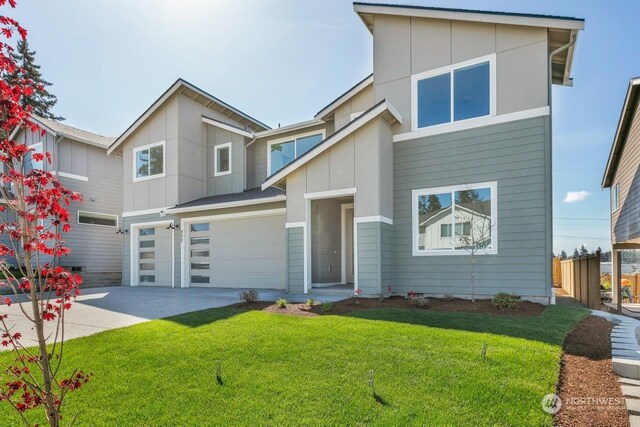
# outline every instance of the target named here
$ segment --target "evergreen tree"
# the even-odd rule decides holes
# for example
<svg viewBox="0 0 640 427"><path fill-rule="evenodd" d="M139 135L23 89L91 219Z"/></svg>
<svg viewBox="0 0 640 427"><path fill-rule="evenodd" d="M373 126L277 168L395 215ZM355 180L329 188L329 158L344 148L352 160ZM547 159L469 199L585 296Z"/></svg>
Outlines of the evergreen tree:
<svg viewBox="0 0 640 427"><path fill-rule="evenodd" d="M579 252L580 256L583 256L588 255L589 252L588 251L585 245L584 244L580 246L580 248Z"/></svg>
<svg viewBox="0 0 640 427"><path fill-rule="evenodd" d="M479 195L478 191L474 190L464 190L456 192L456 203L476 203L481 201L480 195Z"/></svg>
<svg viewBox="0 0 640 427"><path fill-rule="evenodd" d="M42 89L34 91L32 95L23 95L21 102L23 108L31 106L33 114L40 117L61 121L65 118L55 115L52 111L57 102L56 96L48 92L46 88L53 84L44 80L40 71L40 66L35 63L35 51L30 51L26 40L19 40L15 50L11 54L12 60L19 66L12 74L8 76L9 81L15 84L22 79L30 79L34 86Z"/></svg>
<svg viewBox="0 0 640 427"><path fill-rule="evenodd" d="M559 256L560 259L565 260L566 260L568 256L567 257L567 253L563 250L562 250Z"/></svg>
<svg viewBox="0 0 640 427"><path fill-rule="evenodd" d="M428 195L426 201L424 197L420 197L419 202L419 210L420 214L424 214L436 211L442 210L442 205L437 195Z"/></svg>
<svg viewBox="0 0 640 427"><path fill-rule="evenodd" d="M573 257L576 258L580 256L580 254L577 248L575 248L574 251Z"/></svg>

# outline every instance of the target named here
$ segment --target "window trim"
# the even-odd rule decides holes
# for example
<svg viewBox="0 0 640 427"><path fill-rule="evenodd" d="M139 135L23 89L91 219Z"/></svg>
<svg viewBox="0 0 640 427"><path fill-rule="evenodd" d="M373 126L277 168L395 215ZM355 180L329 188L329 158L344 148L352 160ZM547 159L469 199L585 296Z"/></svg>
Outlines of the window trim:
<svg viewBox="0 0 640 427"><path fill-rule="evenodd" d="M469 251L465 249L457 249L453 248L448 250L436 249L431 250L427 249L418 249L418 235L419 231L418 226L418 197L426 195L444 193L453 193L456 191L471 190L485 188L490 188L491 192L491 228L491 248L486 250L480 250L474 255L494 255L498 254L498 200L497 181L488 182L456 185L412 190L412 198L411 202L412 216L412 256L444 256L451 255L455 256L464 255L470 256ZM452 196L452 203L455 203L453 195Z"/></svg>
<svg viewBox="0 0 640 427"><path fill-rule="evenodd" d="M611 206L611 213L613 213L617 212L620 208L620 198L619 183L615 183L611 188L611 196L610 200ZM615 196L615 209L614 206L614 194Z"/></svg>
<svg viewBox="0 0 640 427"><path fill-rule="evenodd" d="M488 55L431 70L411 75L411 130L414 132L426 129L441 129L456 123L467 123L471 124L475 120L485 120L489 117L493 117L497 115L497 92L496 69L496 53ZM454 83L453 78L455 70L468 67L479 64L485 62L489 62L490 75L489 82L490 103L489 101L490 110L488 115L480 116L456 121L454 118ZM434 77L449 73L451 81L450 88L450 121L432 126L418 127L418 96L417 89L419 81L427 78Z"/></svg>
<svg viewBox="0 0 640 427"><path fill-rule="evenodd" d="M76 223L81 226L102 227L116 228L119 227L120 223L119 219L119 215L113 214L109 214L100 212L96 212L83 210L78 210L76 214ZM90 214L103 215L115 217L116 221L116 225L91 224L83 223L80 222L80 214L81 212L86 214Z"/></svg>
<svg viewBox="0 0 640 427"><path fill-rule="evenodd" d="M214 146L214 175L215 177L228 175L232 173L232 142L222 144ZM228 148L229 152L229 166L228 171L224 171L222 172L218 171L218 152L224 148Z"/></svg>
<svg viewBox="0 0 640 427"><path fill-rule="evenodd" d="M133 150L132 165L132 170L133 182L137 182L164 177L166 176L166 141L165 140L157 142L134 148ZM136 165L137 153L141 151L149 150L157 146L163 146L163 172L160 174L150 175L143 177L137 177L137 170ZM149 165L151 161L149 158Z"/></svg>
<svg viewBox="0 0 640 427"><path fill-rule="evenodd" d="M298 159L297 152L297 140L301 138L307 137L320 134L322 135L321 140L322 142L326 137L326 129L321 129L293 135L288 137L284 137L267 141L267 166L268 176L273 175L274 171L271 170L271 146L277 144L289 141L294 141L294 160ZM285 165L283 168L287 166Z"/></svg>

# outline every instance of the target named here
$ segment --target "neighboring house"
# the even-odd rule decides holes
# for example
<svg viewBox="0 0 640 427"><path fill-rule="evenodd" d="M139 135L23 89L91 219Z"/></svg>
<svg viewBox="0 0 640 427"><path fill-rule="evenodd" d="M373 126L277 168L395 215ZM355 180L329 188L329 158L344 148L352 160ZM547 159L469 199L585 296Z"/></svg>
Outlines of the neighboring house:
<svg viewBox="0 0 640 427"><path fill-rule="evenodd" d="M640 249L640 115L639 110L640 76L630 80L616 132L606 167L601 187L610 189L611 217L612 269L613 288L614 300L617 301L621 276L621 256L620 251L626 249Z"/></svg>
<svg viewBox="0 0 640 427"><path fill-rule="evenodd" d="M30 167L49 171L55 174L64 187L82 194L84 199L82 203L72 203L69 208L71 231L62 235L66 245L72 251L69 255L59 259L58 264L84 276L85 286L111 285L121 283L122 236L116 234L120 224L122 208L122 160L114 156L107 156L107 149L114 139L98 135L63 124L59 122L34 116L32 119L45 134L24 129L16 132L12 139L26 144L38 151L45 151L51 153L53 163L32 161Z"/></svg>
<svg viewBox="0 0 640 427"><path fill-rule="evenodd" d="M490 296L500 291L516 292L526 298L543 302L552 300L551 111L550 84L571 85L570 73L578 30L584 29L584 20L560 17L357 3L353 7L373 36L374 71L306 122L273 129L183 80L178 80L113 143L108 152L123 155L125 249L123 263L123 285L140 285L281 288L293 292L311 292L316 288L348 283L368 296L415 292L430 295L470 296L470 257L465 239L480 236L476 227L484 228L475 268L476 295ZM426 205L432 202L438 218L428 219ZM473 191L473 204L465 198Z"/></svg>

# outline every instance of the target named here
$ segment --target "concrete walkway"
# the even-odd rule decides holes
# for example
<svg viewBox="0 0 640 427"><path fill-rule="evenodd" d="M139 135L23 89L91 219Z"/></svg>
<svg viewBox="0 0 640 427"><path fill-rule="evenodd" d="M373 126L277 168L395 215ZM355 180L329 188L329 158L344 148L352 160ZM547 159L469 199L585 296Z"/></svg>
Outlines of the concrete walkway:
<svg viewBox="0 0 640 427"><path fill-rule="evenodd" d="M238 293L243 289L215 288L192 288L134 287L115 286L111 287L84 289L81 296L73 303L73 307L65 313L65 340L85 336L112 329L124 327L152 320L205 309L230 305L238 302ZM23 334L22 344L28 346L36 344L36 336L29 321L25 318L16 303L10 307L2 306L2 312L9 314L7 321L13 332L19 332ZM284 298L291 302L305 302L309 295L302 294L289 294L281 290L259 290L260 300L273 301L279 298ZM326 291L321 295L311 295L318 301L337 301L350 297L344 293ZM49 322L48 334L53 332L53 322ZM7 349L0 346L0 351Z"/></svg>
<svg viewBox="0 0 640 427"><path fill-rule="evenodd" d="M612 363L614 372L619 376L619 380L626 404L629 415L630 425L633 427L640 427L640 345L638 342L638 338L640 331L640 321L626 316L608 313L603 311L593 310L592 314L606 319L614 324L611 335L612 351Z"/></svg>

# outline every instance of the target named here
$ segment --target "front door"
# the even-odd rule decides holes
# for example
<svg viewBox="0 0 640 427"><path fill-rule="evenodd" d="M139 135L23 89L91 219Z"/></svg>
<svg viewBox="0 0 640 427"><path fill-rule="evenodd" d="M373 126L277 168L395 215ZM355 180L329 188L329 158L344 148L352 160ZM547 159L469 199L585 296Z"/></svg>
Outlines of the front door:
<svg viewBox="0 0 640 427"><path fill-rule="evenodd" d="M344 224L346 243L346 282L350 284L354 284L354 247L353 243L354 231L353 226L354 212L354 208L347 208L345 211L345 224Z"/></svg>

